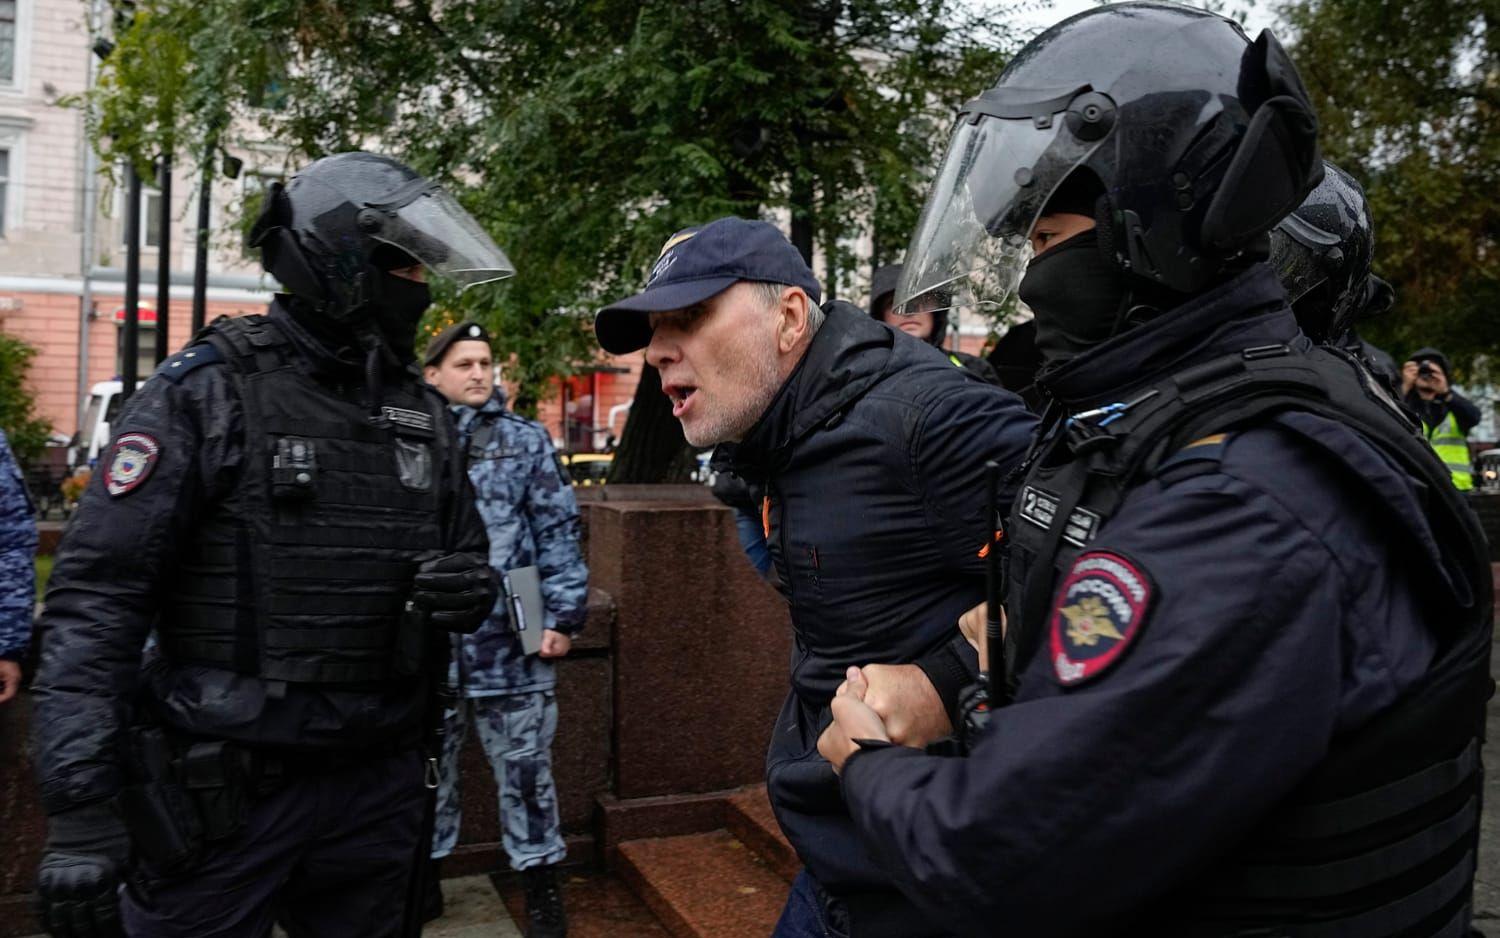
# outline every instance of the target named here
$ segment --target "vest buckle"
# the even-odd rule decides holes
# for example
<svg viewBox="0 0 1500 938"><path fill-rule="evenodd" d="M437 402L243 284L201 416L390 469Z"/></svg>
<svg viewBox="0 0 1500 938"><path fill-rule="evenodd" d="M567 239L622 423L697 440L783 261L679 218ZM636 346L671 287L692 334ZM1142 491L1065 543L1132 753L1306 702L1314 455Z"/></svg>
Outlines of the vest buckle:
<svg viewBox="0 0 1500 938"><path fill-rule="evenodd" d="M1077 454L1081 455L1104 446L1118 442L1118 436L1104 428L1125 416L1128 411L1158 395L1160 390L1153 388L1127 402L1115 402L1068 417L1066 424L1066 432L1069 447Z"/></svg>

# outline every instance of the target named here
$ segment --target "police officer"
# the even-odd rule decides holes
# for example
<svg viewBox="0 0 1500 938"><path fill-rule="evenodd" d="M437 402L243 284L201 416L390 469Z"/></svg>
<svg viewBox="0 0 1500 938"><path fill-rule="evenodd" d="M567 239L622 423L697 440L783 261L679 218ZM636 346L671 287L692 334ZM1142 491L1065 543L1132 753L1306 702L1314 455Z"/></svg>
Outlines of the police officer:
<svg viewBox="0 0 1500 938"><path fill-rule="evenodd" d="M579 512L573 492L544 426L509 411L504 388L495 382L489 335L479 324L461 321L434 338L424 354L424 377L447 398L465 449L478 506L490 536L490 565L499 573L532 569L541 599L537 620L528 625L538 642L531 648L501 607L483 627L459 640L449 679L463 695L445 715L443 758L432 853L435 863L453 852L460 829L459 756L468 724L474 724L496 778L504 849L512 868L522 873L529 938L564 938L566 919L556 867L566 856L552 771L551 748L558 722L554 660L566 655L585 622L588 571L579 546ZM426 898L424 915L441 915L442 894L435 875Z"/></svg>
<svg viewBox="0 0 1500 938"><path fill-rule="evenodd" d="M941 294L925 296L920 303L911 303L906 310L895 309L893 304L895 293L903 271L902 264L891 264L876 269L872 275L870 311L871 316L942 351L951 363L987 383L1001 385L1001 381L993 366L986 359L955 349L946 349L943 344L947 335L951 307L939 298Z"/></svg>
<svg viewBox="0 0 1500 938"><path fill-rule="evenodd" d="M486 561L487 543L442 399L421 383L412 352L417 321L429 302L428 271L469 284L508 276L509 261L451 196L394 159L347 152L312 163L284 186L272 184L251 236L282 288L267 315L219 320L163 366L131 401L59 552L44 616L34 727L35 763L50 828L37 888L42 925L54 935L242 936L267 934L276 916L292 936L382 936L396 932L418 847L426 767L419 746L431 672L447 667L429 647L446 648L445 632L475 629L493 607L497 591Z"/></svg>
<svg viewBox="0 0 1500 938"><path fill-rule="evenodd" d="M20 469L4 432L0 430L0 705L10 701L18 693L22 678L21 664L26 655L30 640L35 599L35 554L38 537L33 508Z"/></svg>
<svg viewBox="0 0 1500 938"><path fill-rule="evenodd" d="M1268 231L1303 200L1321 175L1314 119L1295 69L1269 31L1250 41L1235 23L1206 12L1161 2L1098 7L1049 29L1015 56L995 87L964 106L908 261L907 297L934 280L968 276L967 289L996 299L1014 281L1035 315L1054 420L1043 432L1000 542L1008 551L1006 657L993 656L988 718L967 759L946 759L883 743L883 724L860 699L864 677L851 668L820 747L842 770L843 794L873 853L933 919L962 935L1462 935L1468 927L1478 833L1479 751L1489 679L1492 586L1475 521L1412 426L1369 386L1367 373L1302 336L1266 257Z"/></svg>
<svg viewBox="0 0 1500 938"><path fill-rule="evenodd" d="M1288 215L1272 230L1270 263L1283 285L1301 331L1316 343L1337 345L1362 358L1367 366L1393 392L1400 381L1394 360L1384 351L1361 339L1355 325L1388 312L1394 302L1394 292L1388 283L1371 272L1374 236L1369 205L1360 183L1332 162L1324 161L1324 177L1298 208Z"/></svg>

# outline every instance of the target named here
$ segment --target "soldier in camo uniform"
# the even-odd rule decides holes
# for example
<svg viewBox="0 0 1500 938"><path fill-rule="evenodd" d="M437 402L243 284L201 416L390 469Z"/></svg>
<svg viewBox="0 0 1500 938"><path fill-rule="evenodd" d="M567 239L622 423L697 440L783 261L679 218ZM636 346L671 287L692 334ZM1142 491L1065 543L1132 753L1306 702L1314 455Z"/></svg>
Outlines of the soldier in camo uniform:
<svg viewBox="0 0 1500 938"><path fill-rule="evenodd" d="M28 647L33 619L35 583L34 558L37 542L37 531L33 517L33 509L18 466L4 433L0 430L0 705L17 695L22 677L21 664Z"/></svg>
<svg viewBox="0 0 1500 938"><path fill-rule="evenodd" d="M553 658L565 655L584 622L587 570L578 546L578 511L574 495L544 428L507 410L504 391L494 383L489 337L481 326L462 322L433 339L425 357L425 378L448 398L469 456L469 473L490 538L490 565L499 572L537 565L546 609L540 653L527 655L505 616L498 614L473 634L457 639L452 683L460 689L457 709L448 712L433 850L434 862L452 853L459 834L458 756L469 722L474 723L494 772L500 793L503 845L512 867L523 874L531 936L563 936L567 927L554 867L565 855L551 770L550 749L557 723ZM442 898L435 875L427 907L434 917L441 914Z"/></svg>

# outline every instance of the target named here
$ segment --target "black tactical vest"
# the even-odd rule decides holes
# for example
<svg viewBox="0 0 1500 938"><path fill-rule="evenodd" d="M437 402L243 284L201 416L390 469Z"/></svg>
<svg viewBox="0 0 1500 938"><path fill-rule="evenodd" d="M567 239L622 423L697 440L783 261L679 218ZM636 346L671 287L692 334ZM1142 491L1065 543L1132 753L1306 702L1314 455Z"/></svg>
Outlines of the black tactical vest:
<svg viewBox="0 0 1500 938"><path fill-rule="evenodd" d="M1130 933L1177 936L1295 936L1299 938L1364 938L1376 936L1461 936L1468 926L1477 843L1485 705L1495 686L1488 672L1493 610L1492 578L1477 522L1430 448L1362 365L1335 351L1274 345L1237 352L1179 371L1123 401L1070 417L1049 437L1025 476L1007 524L1007 665L1002 698L1007 700L1040 646L1059 577L1109 520L1130 488L1148 478L1165 459L1195 440L1287 410L1317 413L1351 426L1426 486L1429 520L1440 544L1450 545L1446 577L1430 569L1416 578L1440 621L1450 622L1425 683L1370 724L1333 742L1326 759L1246 842L1235 845L1197 880L1154 905ZM1349 485L1362 484L1351 471Z"/></svg>
<svg viewBox="0 0 1500 938"><path fill-rule="evenodd" d="M229 365L244 412L244 458L235 490L200 519L164 603L160 631L164 651L174 662L208 664L273 681L318 685L378 682L391 677L398 626L421 554L442 548L444 491L451 484L446 468L451 460L443 404L416 379L383 389L382 417L373 419L358 386L336 389L314 379L280 328L264 316L220 320L204 335Z"/></svg>

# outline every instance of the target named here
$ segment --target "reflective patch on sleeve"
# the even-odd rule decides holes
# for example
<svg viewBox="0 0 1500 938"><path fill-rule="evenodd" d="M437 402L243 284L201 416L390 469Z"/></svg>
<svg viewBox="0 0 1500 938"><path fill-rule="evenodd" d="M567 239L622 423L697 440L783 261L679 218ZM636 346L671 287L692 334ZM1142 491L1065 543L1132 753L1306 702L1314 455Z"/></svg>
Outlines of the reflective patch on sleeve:
<svg viewBox="0 0 1500 938"><path fill-rule="evenodd" d="M104 480L107 492L113 497L121 497L140 487L151 474L158 460L161 448L159 442L153 437L145 433L129 432L117 438L105 463L105 475Z"/></svg>
<svg viewBox="0 0 1500 938"><path fill-rule="evenodd" d="M1063 686L1073 686L1097 677L1115 664L1124 654L1141 630L1155 593L1154 584L1145 570L1118 552L1088 551L1078 556L1063 581L1050 624L1050 653L1056 678Z"/></svg>

